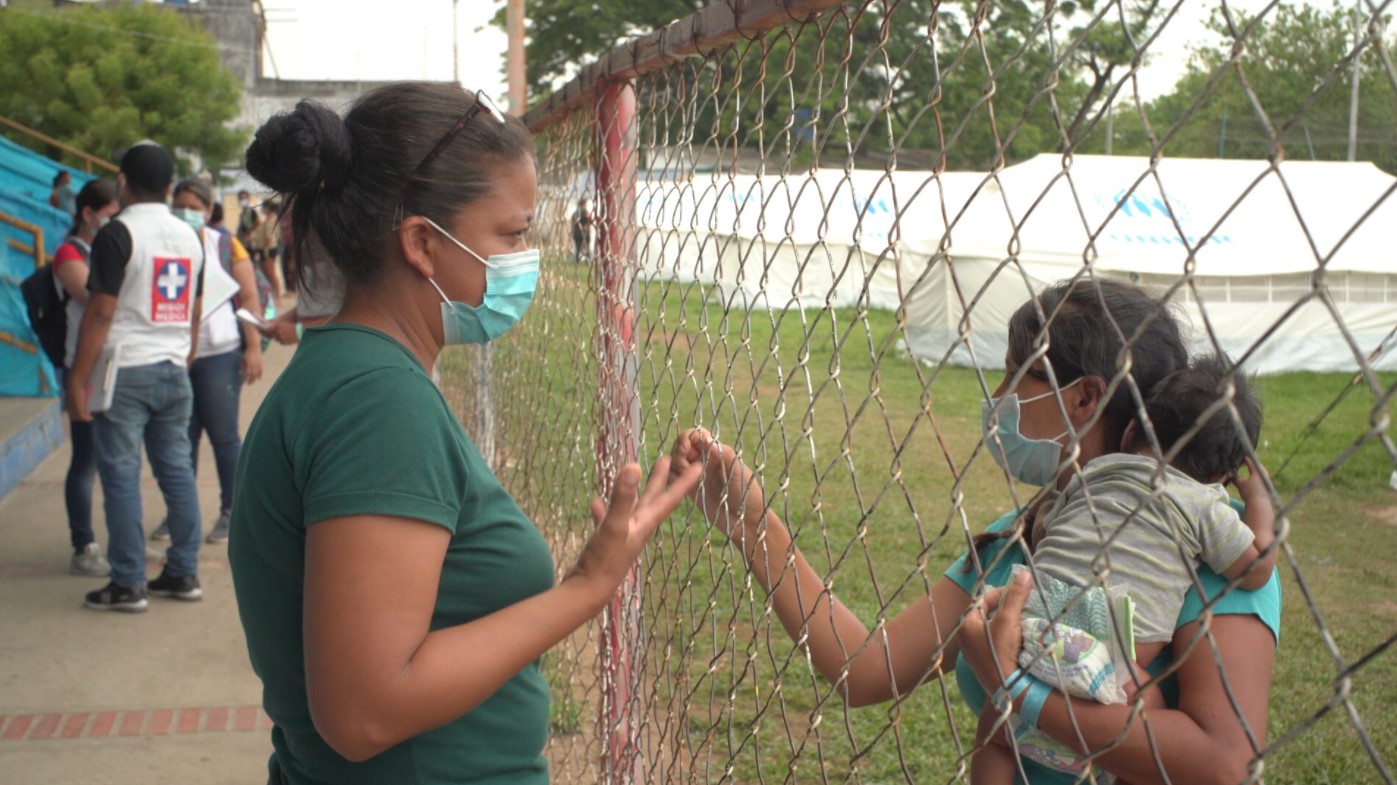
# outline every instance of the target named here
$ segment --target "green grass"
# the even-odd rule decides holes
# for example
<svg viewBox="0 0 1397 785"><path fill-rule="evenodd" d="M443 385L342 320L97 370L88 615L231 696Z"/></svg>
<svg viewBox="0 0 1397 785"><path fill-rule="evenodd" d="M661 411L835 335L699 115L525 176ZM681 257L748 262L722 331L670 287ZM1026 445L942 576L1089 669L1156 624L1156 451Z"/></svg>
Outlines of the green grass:
<svg viewBox="0 0 1397 785"><path fill-rule="evenodd" d="M977 454L982 379L970 368L931 368L911 361L899 348L895 314L844 309L775 313L730 308L698 285L655 281L638 291L638 441L644 462L663 452L680 429L700 423L740 449L816 570L829 577L838 596L871 625L908 605L965 548L965 538L1012 504L1011 492L986 456ZM652 543L642 569L646 646L636 660L652 780L757 782L842 780L854 768L863 782L950 782L975 729L953 683L929 683L898 705L847 710L806 666L727 547L692 509L680 509ZM1272 697L1270 740L1275 744L1333 698L1340 669L1380 647L1397 632L1397 592L1387 563L1397 550L1397 495L1386 489L1392 461L1374 439L1375 396L1364 384L1350 390L1316 428L1309 427L1349 384L1347 375L1296 373L1260 379L1267 420L1260 455L1272 470L1291 528L1282 567L1286 605ZM597 489L598 389L613 389L622 372L598 362L592 333L598 305L588 267L547 262L542 291L525 322L493 351L501 477L549 538L561 566L569 565L592 527L584 506ZM1267 783L1377 782L1378 776L1340 704L1266 757ZM1396 647L1381 651L1351 675L1349 698L1388 767L1397 766ZM555 696L565 695L554 732L587 734L596 704L595 633L548 659ZM469 431L478 430L471 401L475 369L466 352L449 352L442 369ZM1397 374L1376 378L1383 391L1397 385Z"/></svg>

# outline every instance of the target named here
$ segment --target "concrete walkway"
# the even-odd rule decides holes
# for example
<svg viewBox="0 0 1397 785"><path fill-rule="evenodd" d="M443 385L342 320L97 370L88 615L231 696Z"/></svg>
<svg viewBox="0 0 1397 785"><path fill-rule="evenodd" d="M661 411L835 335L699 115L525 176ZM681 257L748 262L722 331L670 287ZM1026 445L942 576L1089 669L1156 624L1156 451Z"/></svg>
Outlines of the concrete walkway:
<svg viewBox="0 0 1397 785"><path fill-rule="evenodd" d="M67 571L71 553L62 493L70 452L66 439L63 445L0 501L0 780L9 785L176 783L260 785L266 782L270 724L260 710L260 683L251 671L235 606L225 545L201 545L200 576L206 597L194 604L153 596L146 614L102 613L83 608L83 593L105 585L106 580L72 576ZM292 355L293 348L272 345L265 354L265 377L242 392L241 419L244 431L270 385ZM219 491L211 452L205 438L200 459L199 492L206 531L218 513ZM164 503L146 464L143 488L145 530L152 531L164 515ZM107 544L99 481L94 506L94 526L99 544ZM150 564L150 576L158 575L158 565Z"/></svg>

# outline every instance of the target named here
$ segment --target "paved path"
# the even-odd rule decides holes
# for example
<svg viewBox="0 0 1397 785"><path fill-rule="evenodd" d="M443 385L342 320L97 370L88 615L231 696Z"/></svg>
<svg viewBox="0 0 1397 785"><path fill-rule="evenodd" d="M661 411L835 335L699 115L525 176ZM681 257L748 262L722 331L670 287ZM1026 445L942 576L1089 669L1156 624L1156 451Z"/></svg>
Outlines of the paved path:
<svg viewBox="0 0 1397 785"><path fill-rule="evenodd" d="M10 785L173 783L263 785L270 748L267 719L260 711L260 684L251 671L233 597L225 545L201 545L200 572L206 598L197 604L153 597L145 614L101 613L83 608L83 594L107 581L68 575L69 541L61 489L70 454L66 442L0 502L0 781ZM292 348L273 345L266 354L266 377L242 392L241 413L244 430L273 380L291 356ZM218 486L206 438L200 460L199 491L206 530L218 513ZM164 504L146 465L143 489L145 529L151 531L164 516ZM99 484L93 517L99 543L107 541Z"/></svg>

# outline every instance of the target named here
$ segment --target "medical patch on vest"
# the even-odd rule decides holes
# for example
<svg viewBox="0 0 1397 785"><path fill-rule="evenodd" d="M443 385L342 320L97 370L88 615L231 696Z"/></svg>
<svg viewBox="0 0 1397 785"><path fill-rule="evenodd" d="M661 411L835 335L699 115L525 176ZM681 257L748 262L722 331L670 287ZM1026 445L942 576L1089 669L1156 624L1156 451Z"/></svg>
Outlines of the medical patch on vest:
<svg viewBox="0 0 1397 785"><path fill-rule="evenodd" d="M155 257L151 302L151 321L155 323L172 323L187 322L191 319L190 296L192 280L192 264L189 258L173 258Z"/></svg>

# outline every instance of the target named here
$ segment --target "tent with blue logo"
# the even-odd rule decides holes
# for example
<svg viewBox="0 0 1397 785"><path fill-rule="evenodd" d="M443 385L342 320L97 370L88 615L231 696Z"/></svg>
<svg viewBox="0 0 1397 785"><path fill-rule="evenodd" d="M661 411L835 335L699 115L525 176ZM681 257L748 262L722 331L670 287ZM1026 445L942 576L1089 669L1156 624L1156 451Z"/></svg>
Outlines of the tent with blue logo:
<svg viewBox="0 0 1397 785"><path fill-rule="evenodd" d="M944 234L904 231L900 245L901 286L908 313L909 349L925 361L1003 367L1008 319L1021 303L1050 283L1077 275L1088 265L1097 276L1130 280L1169 293L1191 326L1191 338L1197 352L1219 347L1257 373L1358 370L1360 358L1375 368L1397 371L1397 255L1391 227L1397 226L1397 180L1368 163L1208 160L1129 157L1045 155L981 178L969 196L943 205L949 219Z"/></svg>

